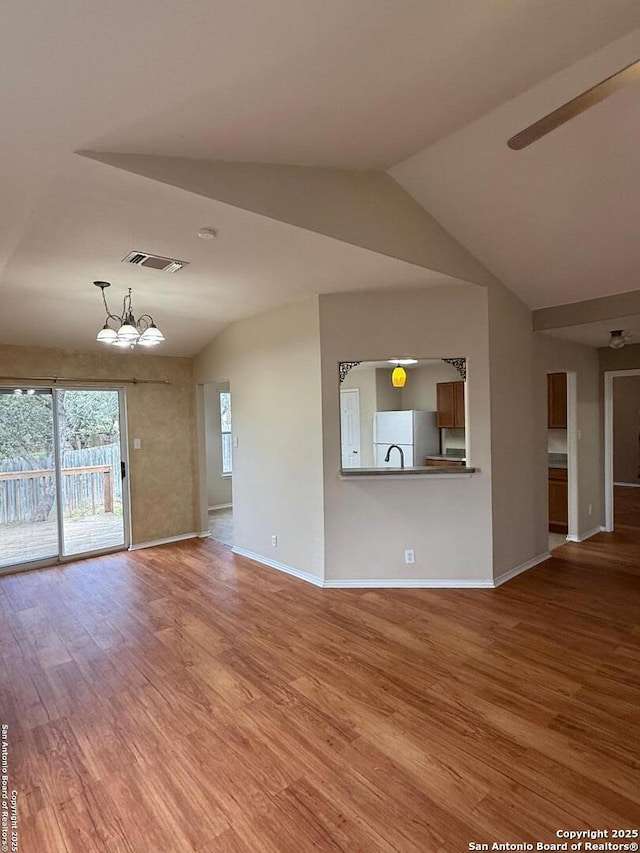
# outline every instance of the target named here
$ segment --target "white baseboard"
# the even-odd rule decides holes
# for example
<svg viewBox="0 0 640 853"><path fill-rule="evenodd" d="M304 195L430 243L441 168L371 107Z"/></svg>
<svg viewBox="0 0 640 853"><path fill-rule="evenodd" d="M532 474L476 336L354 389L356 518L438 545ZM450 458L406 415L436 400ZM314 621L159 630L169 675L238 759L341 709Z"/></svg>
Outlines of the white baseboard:
<svg viewBox="0 0 640 853"><path fill-rule="evenodd" d="M496 588L520 574L547 560L550 556L550 552L545 552L501 574L494 578L492 585L495 589Z"/></svg>
<svg viewBox="0 0 640 853"><path fill-rule="evenodd" d="M597 526L578 536L567 536L567 541L578 543L582 542L601 532L605 532L605 528L602 526Z"/></svg>
<svg viewBox="0 0 640 853"><path fill-rule="evenodd" d="M139 543L130 545L128 550L133 551L181 541L206 536L208 535L208 531L205 533L200 533L194 532L166 538Z"/></svg>
<svg viewBox="0 0 640 853"><path fill-rule="evenodd" d="M339 579L325 580L287 565L239 547L233 546L232 552L258 563L283 572L322 588L492 588L494 583L490 580L474 579L466 580L431 579Z"/></svg>
<svg viewBox="0 0 640 853"><path fill-rule="evenodd" d="M417 589L428 588L493 588L493 581L477 579L463 580L437 579L349 579L341 580L327 580L321 585L326 588L413 588Z"/></svg>
<svg viewBox="0 0 640 853"><path fill-rule="evenodd" d="M306 581L318 587L331 589L378 588L434 589L491 589L496 587L545 560L549 557L549 553L543 554L518 566L494 579L345 579L333 579L325 580L287 565L239 547L234 546L231 550L235 554Z"/></svg>
<svg viewBox="0 0 640 853"><path fill-rule="evenodd" d="M233 553L258 563L298 578L321 588L324 584L323 579L308 573L258 554L239 547L235 546L231 549Z"/></svg>
<svg viewBox="0 0 640 853"><path fill-rule="evenodd" d="M232 503L222 503L224 504L220 504L208 506L208 512L219 510L223 509L232 508Z"/></svg>
<svg viewBox="0 0 640 853"><path fill-rule="evenodd" d="M618 482L614 482L614 486L628 487L633 488L640 488L640 484L638 483Z"/></svg>
<svg viewBox="0 0 640 853"><path fill-rule="evenodd" d="M210 530L205 530L207 531L202 531L196 534L198 538L210 538L211 536Z"/></svg>

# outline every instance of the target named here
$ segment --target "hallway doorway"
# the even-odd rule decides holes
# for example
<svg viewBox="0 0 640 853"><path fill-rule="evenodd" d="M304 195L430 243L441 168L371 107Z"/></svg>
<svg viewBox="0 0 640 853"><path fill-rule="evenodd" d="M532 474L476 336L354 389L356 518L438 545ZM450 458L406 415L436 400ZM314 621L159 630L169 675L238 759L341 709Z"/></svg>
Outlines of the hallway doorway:
<svg viewBox="0 0 640 853"><path fill-rule="evenodd" d="M228 381L204 384L205 449L206 459L208 528L211 538L230 547L234 546L233 516L233 446L231 389Z"/></svg>
<svg viewBox="0 0 640 853"><path fill-rule="evenodd" d="M609 532L619 528L640 529L640 369L608 371L604 374L605 468L605 530Z"/></svg>

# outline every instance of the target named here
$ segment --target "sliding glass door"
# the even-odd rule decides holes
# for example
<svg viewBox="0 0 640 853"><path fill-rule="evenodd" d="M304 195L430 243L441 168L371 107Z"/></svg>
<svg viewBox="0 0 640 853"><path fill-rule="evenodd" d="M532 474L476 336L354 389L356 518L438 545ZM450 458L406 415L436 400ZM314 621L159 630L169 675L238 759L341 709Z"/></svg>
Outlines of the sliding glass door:
<svg viewBox="0 0 640 853"><path fill-rule="evenodd" d="M59 554L58 531L58 514L54 451L53 395L51 389L0 389L0 568L16 564L55 558Z"/></svg>
<svg viewBox="0 0 640 853"><path fill-rule="evenodd" d="M116 548L125 544L125 538L119 392L115 390L88 390L62 389L55 392L56 402L58 440L61 475L62 540L61 554L65 556Z"/></svg>
<svg viewBox="0 0 640 853"><path fill-rule="evenodd" d="M123 448L123 393L115 389L45 388L0 389L0 568L56 560L125 547L128 543L128 509Z"/></svg>

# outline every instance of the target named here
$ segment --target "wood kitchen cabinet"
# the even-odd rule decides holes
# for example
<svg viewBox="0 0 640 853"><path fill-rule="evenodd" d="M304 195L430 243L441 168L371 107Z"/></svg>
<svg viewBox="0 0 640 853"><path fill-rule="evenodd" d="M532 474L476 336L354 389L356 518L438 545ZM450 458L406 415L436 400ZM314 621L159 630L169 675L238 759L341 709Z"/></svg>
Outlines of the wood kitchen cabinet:
<svg viewBox="0 0 640 853"><path fill-rule="evenodd" d="M464 381L457 382L444 382L436 384L437 402L437 428L465 428Z"/></svg>
<svg viewBox="0 0 640 853"><path fill-rule="evenodd" d="M547 375L548 409L548 429L567 429L567 377L566 373L552 373Z"/></svg>
<svg viewBox="0 0 640 853"><path fill-rule="evenodd" d="M568 529L568 493L567 470L560 468L549 468L548 475L549 530L558 533L567 533Z"/></svg>
<svg viewBox="0 0 640 853"><path fill-rule="evenodd" d="M426 458L425 463L426 467L464 467L465 463L461 460L457 459L455 457L451 459L434 459Z"/></svg>

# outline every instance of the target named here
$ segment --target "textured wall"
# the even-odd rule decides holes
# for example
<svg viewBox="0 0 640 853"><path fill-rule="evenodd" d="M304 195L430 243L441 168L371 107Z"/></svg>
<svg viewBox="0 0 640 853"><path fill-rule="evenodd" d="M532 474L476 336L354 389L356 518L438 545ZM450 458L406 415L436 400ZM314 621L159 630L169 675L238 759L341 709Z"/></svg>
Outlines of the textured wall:
<svg viewBox="0 0 640 853"><path fill-rule="evenodd" d="M0 346L0 383L8 384L7 377L57 376L82 380L111 379L115 388L119 379L152 379L169 380L171 385L125 385L130 461L132 544L198 531L196 508L196 477L194 461L195 427L192 363L190 359L137 354L102 352L88 353L32 347ZM141 438L141 450L133 450L133 437Z"/></svg>

